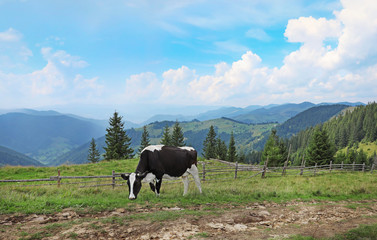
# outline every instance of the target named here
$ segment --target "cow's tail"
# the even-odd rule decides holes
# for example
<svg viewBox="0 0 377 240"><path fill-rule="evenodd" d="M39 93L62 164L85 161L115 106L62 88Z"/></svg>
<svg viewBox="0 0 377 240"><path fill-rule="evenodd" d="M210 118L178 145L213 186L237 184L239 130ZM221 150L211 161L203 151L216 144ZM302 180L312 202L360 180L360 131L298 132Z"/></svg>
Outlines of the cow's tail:
<svg viewBox="0 0 377 240"><path fill-rule="evenodd" d="M196 167L197 165L197 152L195 149L192 154L193 159L193 163L194 163Z"/></svg>

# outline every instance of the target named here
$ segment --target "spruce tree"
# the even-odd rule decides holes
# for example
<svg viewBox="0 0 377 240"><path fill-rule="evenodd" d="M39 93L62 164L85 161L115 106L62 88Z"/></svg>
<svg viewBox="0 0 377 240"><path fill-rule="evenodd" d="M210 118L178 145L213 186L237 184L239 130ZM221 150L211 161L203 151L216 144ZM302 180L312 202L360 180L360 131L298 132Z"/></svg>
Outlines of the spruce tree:
<svg viewBox="0 0 377 240"><path fill-rule="evenodd" d="M280 165L286 160L286 156L287 154L285 145L283 141L278 138L276 129L273 129L264 147L264 149L262 155L262 163L263 163L267 160L267 156L269 160L268 164L271 166L276 166Z"/></svg>
<svg viewBox="0 0 377 240"><path fill-rule="evenodd" d="M330 142L329 139L328 135L326 130L322 129L320 128L322 127L317 127L315 130L308 147L307 150L307 163L310 167L310 165L315 165L316 162L319 165L329 164L330 162L334 160L334 155L335 151L334 148Z"/></svg>
<svg viewBox="0 0 377 240"><path fill-rule="evenodd" d="M110 117L109 122L110 127L106 129L107 133L106 132L106 137L105 144L106 142L105 152L104 156L106 160L117 159L117 160L125 158L127 159L133 157L133 149L130 147L131 143L131 138L129 138L124 129L124 123L121 116L115 111L113 117Z"/></svg>
<svg viewBox="0 0 377 240"><path fill-rule="evenodd" d="M143 133L142 133L140 146L138 150L139 150L139 153L141 153L141 151L145 148L150 145L149 132L148 133L147 128L145 125L143 128Z"/></svg>
<svg viewBox="0 0 377 240"><path fill-rule="evenodd" d="M173 128L173 131L171 139L171 145L176 147L180 147L185 146L184 137L183 133L178 121L177 120Z"/></svg>
<svg viewBox="0 0 377 240"><path fill-rule="evenodd" d="M166 125L164 129L162 138L160 142L161 144L166 146L170 146L172 145L171 142L170 130L168 125Z"/></svg>
<svg viewBox="0 0 377 240"><path fill-rule="evenodd" d="M215 158L217 157L216 150L216 144L217 146L216 138L216 134L213 125L211 125L208 132L207 136L203 143L203 155L206 159Z"/></svg>
<svg viewBox="0 0 377 240"><path fill-rule="evenodd" d="M88 161L92 163L96 163L99 162L100 158L100 154L97 148L94 138L92 138L89 149L88 154L88 158L87 156Z"/></svg>
<svg viewBox="0 0 377 240"><path fill-rule="evenodd" d="M216 153L217 157L221 160L226 160L227 158L227 147L224 141L219 137L218 136L217 142Z"/></svg>
<svg viewBox="0 0 377 240"><path fill-rule="evenodd" d="M237 158L235 143L233 131L231 133L229 145L228 149L227 160L231 162L235 162Z"/></svg>

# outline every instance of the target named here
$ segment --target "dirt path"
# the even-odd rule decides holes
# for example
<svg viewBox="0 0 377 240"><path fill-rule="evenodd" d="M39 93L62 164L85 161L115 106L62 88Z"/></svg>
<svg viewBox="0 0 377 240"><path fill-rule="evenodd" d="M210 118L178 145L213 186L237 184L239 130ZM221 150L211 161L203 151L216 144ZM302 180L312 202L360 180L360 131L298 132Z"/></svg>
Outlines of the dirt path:
<svg viewBox="0 0 377 240"><path fill-rule="evenodd" d="M280 239L297 234L316 237L326 237L333 236L337 233L343 233L362 224L370 224L377 223L377 199L368 201L320 202L304 202L294 201L282 204L270 203L255 203L235 207L231 205L211 206L200 206L187 209L175 208L146 208L140 207L135 209L131 212L121 208L113 211L94 214L79 214L71 209L65 209L63 212L51 215L0 215L0 239L144 239L273 239ZM157 212L175 215L174 220L149 220L147 213L156 214ZM199 211L204 214L179 215L183 210ZM220 210L206 212L205 208L215 208Z"/></svg>

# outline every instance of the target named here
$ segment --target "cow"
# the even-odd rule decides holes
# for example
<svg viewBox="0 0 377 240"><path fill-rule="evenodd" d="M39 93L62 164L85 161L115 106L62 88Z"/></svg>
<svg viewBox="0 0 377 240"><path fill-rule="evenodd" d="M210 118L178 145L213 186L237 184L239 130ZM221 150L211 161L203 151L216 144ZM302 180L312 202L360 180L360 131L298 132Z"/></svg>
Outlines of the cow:
<svg viewBox="0 0 377 240"><path fill-rule="evenodd" d="M141 188L143 182L149 183L151 189L158 197L160 194L160 189L162 181L162 178L175 179L182 177L184 185L184 191L183 195L187 194L189 183L188 174L192 175L201 194L202 192L199 175L197 167L197 151L191 147L175 147L160 145L152 145L143 149L140 155L140 159L137 167L134 173L126 174L121 174L121 177L128 182L127 183L129 190L129 200L135 200Z"/></svg>

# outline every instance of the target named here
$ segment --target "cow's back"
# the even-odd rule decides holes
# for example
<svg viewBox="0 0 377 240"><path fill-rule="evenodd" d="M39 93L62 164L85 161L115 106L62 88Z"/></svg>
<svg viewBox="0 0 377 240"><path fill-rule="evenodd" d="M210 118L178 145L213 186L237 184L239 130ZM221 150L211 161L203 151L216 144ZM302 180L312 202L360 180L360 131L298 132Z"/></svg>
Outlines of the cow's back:
<svg viewBox="0 0 377 240"><path fill-rule="evenodd" d="M140 172L148 171L153 173L157 176L162 176L163 174L167 174L173 177L178 177L183 175L193 164L197 165L197 152L192 148L186 148L188 147L181 148L164 146L160 148L162 149L152 151L146 150L142 152L141 157L139 164L137 168Z"/></svg>

